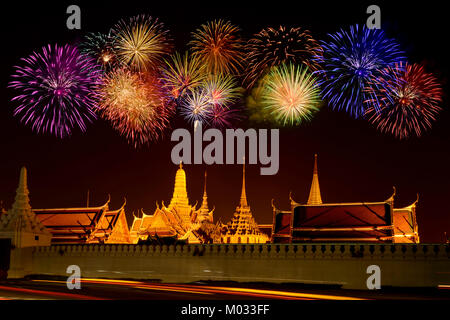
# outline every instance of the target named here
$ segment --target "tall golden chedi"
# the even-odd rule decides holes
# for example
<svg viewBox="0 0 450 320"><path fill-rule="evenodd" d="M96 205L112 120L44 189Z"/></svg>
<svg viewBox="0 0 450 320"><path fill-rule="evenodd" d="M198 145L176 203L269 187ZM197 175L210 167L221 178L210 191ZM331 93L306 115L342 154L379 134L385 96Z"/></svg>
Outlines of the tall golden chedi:
<svg viewBox="0 0 450 320"><path fill-rule="evenodd" d="M137 243L141 240L146 240L150 237L171 237L191 243L201 243L206 242L198 231L201 225L199 222L203 222L212 223L212 212L208 211L206 195L206 189L204 195L204 200L200 209L196 210L196 205L190 205L187 193L186 180L186 174L180 162L180 166L176 173L173 195L168 207L165 206L163 201L160 208L157 202L157 207L153 215L148 215L142 212L142 217L135 217L131 229L131 234L132 243ZM204 219L198 222L198 218ZM206 220L205 217L211 217Z"/></svg>
<svg viewBox="0 0 450 320"><path fill-rule="evenodd" d="M270 238L260 230L257 223L254 218L247 200L245 182L245 162L243 165L243 175L242 188L239 206L237 208L231 220L226 227L227 230L222 238L222 242L227 243L266 243Z"/></svg>

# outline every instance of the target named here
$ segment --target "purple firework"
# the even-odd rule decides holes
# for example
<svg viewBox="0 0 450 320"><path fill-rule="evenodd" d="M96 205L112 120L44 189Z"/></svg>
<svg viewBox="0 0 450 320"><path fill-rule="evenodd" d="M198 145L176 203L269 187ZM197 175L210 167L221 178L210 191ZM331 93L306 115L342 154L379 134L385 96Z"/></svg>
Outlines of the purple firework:
<svg viewBox="0 0 450 320"><path fill-rule="evenodd" d="M74 46L68 45L60 46L56 45L53 47L49 45L25 58L20 59L24 62L22 66L16 66L15 74L11 75L14 80L9 83L9 87L18 90L19 94L12 99L20 104L14 111L14 115L20 117L21 121L39 133L49 132L61 138L71 135L73 127L78 127L84 132L86 128L86 122L92 122L96 117L97 100L98 96L97 90L101 81L102 71L92 58L82 53Z"/></svg>

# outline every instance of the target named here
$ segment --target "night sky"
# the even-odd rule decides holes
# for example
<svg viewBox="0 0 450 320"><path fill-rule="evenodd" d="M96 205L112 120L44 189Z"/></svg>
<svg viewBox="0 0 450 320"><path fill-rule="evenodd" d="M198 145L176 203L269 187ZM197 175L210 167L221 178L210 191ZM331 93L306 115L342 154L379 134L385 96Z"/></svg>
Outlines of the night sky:
<svg viewBox="0 0 450 320"><path fill-rule="evenodd" d="M31 204L33 208L86 206L86 193L89 188L92 205L103 205L111 193L111 208L116 209L127 196L127 214L129 219L142 208L148 215L155 211L155 201L169 203L173 190L174 178L177 167L171 162L170 153L175 143L170 141L170 129L162 141L137 150L132 147L106 122L98 120L89 126L86 133L75 131L72 137L61 140L49 135L36 135L12 116L15 105L10 102L15 91L6 88L18 60L49 43L76 43L88 32L105 32L120 19L143 13L160 18L171 31L178 51L185 51L192 32L203 23L216 18L228 19L239 26L245 39L264 27L282 25L307 27L316 39L324 39L327 34L356 23L365 24L367 5L378 4L381 8L382 27L388 35L397 39L411 62L424 62L427 71L436 74L447 94L449 62L446 46L449 31L447 12L439 1L429 1L419 6L406 1L384 2L361 2L286 1L259 2L237 1L185 1L181 3L170 1L131 1L101 2L60 1L56 3L25 3L17 1L2 10L2 43L0 71L0 197L8 209L13 202L20 166L28 167ZM421 194L417 212L421 242L443 242L445 230L450 235L449 183L450 179L449 162L450 112L445 94L442 112L431 130L421 137L403 141L380 133L365 120L354 120L344 113L332 111L325 106L310 123L300 127L280 130L280 170L276 176L259 175L260 164L247 166L247 196L255 218L260 223L272 223L271 198L279 209L289 209L289 190L298 203L307 200L312 177L313 155L318 154L320 184L323 202L383 201L392 195L392 185L398 189L394 207L408 206ZM208 193L210 206L216 206L215 217L227 223L239 202L242 168L238 165L185 165L189 198L192 204L201 200L204 170L208 169ZM82 12L82 29L74 31L66 29L66 7L71 4L79 4ZM172 122L172 130L184 125L179 122ZM244 122L241 127L246 128L249 124Z"/></svg>

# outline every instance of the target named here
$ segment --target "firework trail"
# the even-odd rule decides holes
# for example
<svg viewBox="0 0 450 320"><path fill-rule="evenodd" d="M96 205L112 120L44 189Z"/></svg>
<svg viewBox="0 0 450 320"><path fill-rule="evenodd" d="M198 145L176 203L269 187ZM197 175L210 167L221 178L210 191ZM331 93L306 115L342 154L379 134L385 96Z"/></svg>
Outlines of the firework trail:
<svg viewBox="0 0 450 320"><path fill-rule="evenodd" d="M336 110L344 110L356 118L361 117L364 113L364 103L369 97L365 88L371 84L373 79L379 77L381 69L391 66L404 60L403 52L399 48L399 46L395 40L387 38L382 30L378 29L369 29L365 26L351 26L349 31L343 30L330 35L330 40L320 42L323 49L323 56L316 57L321 69L316 73L319 75L323 98L327 99L331 107Z"/></svg>
<svg viewBox="0 0 450 320"><path fill-rule="evenodd" d="M118 58L121 63L130 67L136 71L148 71L157 67L165 55L169 54L172 48L171 41L168 36L169 32L159 20L146 15L138 15L127 20L122 20L112 28L111 34L115 37L115 43L114 48Z"/></svg>
<svg viewBox="0 0 450 320"><path fill-rule="evenodd" d="M400 139L404 139L409 137L414 133L418 138L425 131L431 128L432 125L441 109L439 105L442 101L443 90L433 75L425 72L423 66L416 64L407 64L399 63L393 67L389 67L381 71L381 75L372 82L367 88L370 99L366 101L367 105L366 116L370 122L377 126L379 130L386 133L390 133Z"/></svg>
<svg viewBox="0 0 450 320"><path fill-rule="evenodd" d="M193 52L198 55L208 68L208 72L215 74L223 73L240 74L242 67L242 62L244 57L243 50L243 43L238 34L239 28L224 20L216 20L203 25L193 33L193 40L189 43Z"/></svg>
<svg viewBox="0 0 450 320"><path fill-rule="evenodd" d="M100 110L102 117L110 121L115 129L119 131L132 144L136 147L157 140L169 122L169 118L172 112L171 107L167 102L160 81L157 76L150 74L134 73L126 69L116 69L105 77L104 84L101 90L101 98Z"/></svg>
<svg viewBox="0 0 450 320"><path fill-rule="evenodd" d="M265 28L255 35L246 45L246 59L247 63L244 81L247 85L247 89L253 86L269 68L285 63L290 62L296 64L303 64L313 71L319 68L316 57L321 56L322 49L316 40L314 40L309 31L301 28L288 28L283 25L278 28Z"/></svg>
<svg viewBox="0 0 450 320"><path fill-rule="evenodd" d="M96 119L97 97L96 91L100 84L102 71L92 58L80 53L76 47L68 45L60 46L53 46L49 45L25 58L21 59L24 65L15 67L15 74L11 75L14 80L9 83L9 87L16 89L20 93L11 100L18 102L19 106L14 110L14 115L19 117L24 124L31 126L33 130L39 133L51 133L61 138L71 135L73 128L77 127L84 132L86 128L86 123Z"/></svg>

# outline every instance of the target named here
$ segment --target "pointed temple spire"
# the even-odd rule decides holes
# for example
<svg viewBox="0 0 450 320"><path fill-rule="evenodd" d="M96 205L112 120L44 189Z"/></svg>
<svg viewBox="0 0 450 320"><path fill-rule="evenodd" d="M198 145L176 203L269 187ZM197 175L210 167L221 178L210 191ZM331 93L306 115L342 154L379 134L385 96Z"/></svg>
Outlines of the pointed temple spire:
<svg viewBox="0 0 450 320"><path fill-rule="evenodd" d="M169 205L169 209L176 205L187 206L189 205L189 202L187 194L186 181L186 175L184 170L182 167L182 162L180 161L179 169L177 170L175 178L175 182L173 195L171 201Z"/></svg>
<svg viewBox="0 0 450 320"><path fill-rule="evenodd" d="M322 204L322 201L320 191L318 176L317 159L317 154L315 154L314 159L314 165L313 176L309 197L307 203L307 205L318 205Z"/></svg>
<svg viewBox="0 0 450 320"><path fill-rule="evenodd" d="M13 205L13 209L18 209L27 210L31 209L29 197L29 192L27 184L27 171L25 167L22 167L20 172L19 185L16 191L16 195L14 204Z"/></svg>
<svg viewBox="0 0 450 320"><path fill-rule="evenodd" d="M246 207L248 206L246 194L245 181L245 159L244 157L243 170L243 175L242 188L240 202L240 207Z"/></svg>
<svg viewBox="0 0 450 320"><path fill-rule="evenodd" d="M254 218L247 201L245 183L245 159L244 157L243 168L242 188L240 202L239 207L237 207L231 220L226 226L226 232L221 241L228 243L266 243L268 239L267 235L261 232L257 223Z"/></svg>
<svg viewBox="0 0 450 320"><path fill-rule="evenodd" d="M50 245L51 234L42 224L33 212L31 208L29 197L29 192L27 184L27 171L25 167L22 167L20 173L19 184L17 189L14 203L10 211L0 219L0 238L12 233L14 234L12 240L13 244L17 247L23 247L37 245Z"/></svg>
<svg viewBox="0 0 450 320"><path fill-rule="evenodd" d="M202 203L201 207L201 211L207 210L205 211L208 212L209 212L208 206L207 195L206 187L207 181L207 173L205 169L204 184L204 190Z"/></svg>

